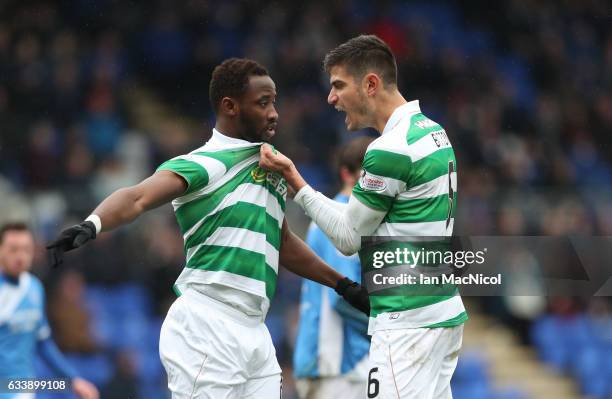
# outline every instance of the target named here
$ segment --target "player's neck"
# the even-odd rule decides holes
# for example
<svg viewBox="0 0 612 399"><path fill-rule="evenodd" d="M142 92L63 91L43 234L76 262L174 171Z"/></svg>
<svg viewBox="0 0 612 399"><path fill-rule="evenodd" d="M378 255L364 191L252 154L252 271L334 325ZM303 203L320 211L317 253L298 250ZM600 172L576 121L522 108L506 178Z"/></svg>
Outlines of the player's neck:
<svg viewBox="0 0 612 399"><path fill-rule="evenodd" d="M243 139L243 137L238 133L238 129L237 129L231 124L224 120L220 119L218 119L215 125L215 129L219 132L225 136L237 139Z"/></svg>
<svg viewBox="0 0 612 399"><path fill-rule="evenodd" d="M346 185L341 189L340 194L347 196L350 196L352 191L353 186Z"/></svg>
<svg viewBox="0 0 612 399"><path fill-rule="evenodd" d="M373 126L381 135L389 119L395 110L400 106L407 103L407 102L399 91L395 89L388 94L381 96L379 105L376 109L375 120L375 126Z"/></svg>

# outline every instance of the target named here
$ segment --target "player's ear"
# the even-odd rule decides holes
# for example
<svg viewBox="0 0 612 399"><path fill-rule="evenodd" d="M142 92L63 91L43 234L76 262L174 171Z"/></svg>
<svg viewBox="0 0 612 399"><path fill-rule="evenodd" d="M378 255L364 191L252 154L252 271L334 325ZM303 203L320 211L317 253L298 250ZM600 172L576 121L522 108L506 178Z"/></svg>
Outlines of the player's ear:
<svg viewBox="0 0 612 399"><path fill-rule="evenodd" d="M353 175L350 171L346 166L340 166L339 171L340 178L342 183L345 184L350 184L350 183L353 179Z"/></svg>
<svg viewBox="0 0 612 399"><path fill-rule="evenodd" d="M382 82L380 78L377 74L373 73L369 73L364 76L363 84L364 83L365 90L367 95L370 96L374 95L379 89L382 85Z"/></svg>
<svg viewBox="0 0 612 399"><path fill-rule="evenodd" d="M223 113L229 116L235 116L237 115L239 111L239 107L238 102L233 99L229 97L223 97L221 101L220 108L221 113Z"/></svg>

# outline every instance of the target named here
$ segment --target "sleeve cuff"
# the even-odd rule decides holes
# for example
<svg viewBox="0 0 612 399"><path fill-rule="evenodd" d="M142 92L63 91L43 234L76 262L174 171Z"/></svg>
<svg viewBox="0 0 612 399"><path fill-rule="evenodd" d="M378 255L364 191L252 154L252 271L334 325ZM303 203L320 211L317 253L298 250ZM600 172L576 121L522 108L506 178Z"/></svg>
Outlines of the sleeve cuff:
<svg viewBox="0 0 612 399"><path fill-rule="evenodd" d="M85 221L89 221L93 223L96 229L96 234L99 234L102 228L101 221L100 217L98 215L92 214L90 216L85 219Z"/></svg>
<svg viewBox="0 0 612 399"><path fill-rule="evenodd" d="M316 194L316 192L311 186L307 185L303 187L297 192L297 193L294 198L294 202L298 203L304 210L305 206L304 203L306 198L308 197Z"/></svg>

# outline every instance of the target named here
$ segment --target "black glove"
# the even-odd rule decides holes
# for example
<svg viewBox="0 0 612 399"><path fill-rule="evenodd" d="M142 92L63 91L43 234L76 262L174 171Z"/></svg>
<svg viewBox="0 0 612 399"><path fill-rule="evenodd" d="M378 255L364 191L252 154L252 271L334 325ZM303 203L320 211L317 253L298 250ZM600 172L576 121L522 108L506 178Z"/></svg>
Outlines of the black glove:
<svg viewBox="0 0 612 399"><path fill-rule="evenodd" d="M351 280L347 276L341 280L339 280L335 288L336 293L346 300L350 304L357 309L369 316L370 312L370 305L368 293L365 287Z"/></svg>
<svg viewBox="0 0 612 399"><path fill-rule="evenodd" d="M45 247L50 251L51 257L51 262L53 267L57 267L63 263L63 256L65 252L78 248L85 244L87 242L96 238L96 228L93 222L89 221L85 221L81 223L68 228L62 231L59 238Z"/></svg>

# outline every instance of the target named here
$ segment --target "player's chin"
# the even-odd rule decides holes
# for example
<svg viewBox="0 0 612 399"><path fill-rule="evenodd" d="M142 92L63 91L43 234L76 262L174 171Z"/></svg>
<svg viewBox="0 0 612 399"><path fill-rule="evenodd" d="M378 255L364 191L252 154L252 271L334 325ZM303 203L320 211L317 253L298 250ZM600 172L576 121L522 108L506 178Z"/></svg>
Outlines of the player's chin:
<svg viewBox="0 0 612 399"><path fill-rule="evenodd" d="M347 121L346 124L347 131L355 131L359 130L359 128L356 124L351 122L352 121Z"/></svg>
<svg viewBox="0 0 612 399"><path fill-rule="evenodd" d="M268 129L263 130L260 135L262 141L267 142L269 142L275 135L277 130L268 128Z"/></svg>
<svg viewBox="0 0 612 399"><path fill-rule="evenodd" d="M349 131L353 131L358 130L355 123L354 122L347 114L345 118L345 125L347 130Z"/></svg>
<svg viewBox="0 0 612 399"><path fill-rule="evenodd" d="M357 120L351 119L346 121L346 125L347 131L358 131L367 127L367 126Z"/></svg>

